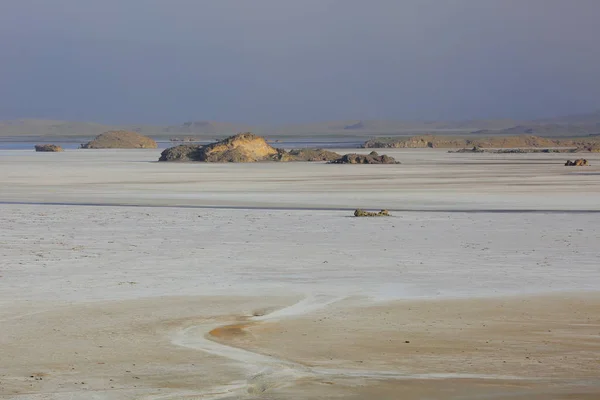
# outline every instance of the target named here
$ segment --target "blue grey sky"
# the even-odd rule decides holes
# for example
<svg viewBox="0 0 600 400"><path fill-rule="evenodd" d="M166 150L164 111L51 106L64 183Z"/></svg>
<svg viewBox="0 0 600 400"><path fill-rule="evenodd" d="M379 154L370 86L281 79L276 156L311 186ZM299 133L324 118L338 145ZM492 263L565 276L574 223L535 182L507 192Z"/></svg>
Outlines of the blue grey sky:
<svg viewBox="0 0 600 400"><path fill-rule="evenodd" d="M120 123L170 124L191 120L212 120L254 123L280 123L351 119L458 120L480 118L534 118L590 111L600 108L600 0L0 0L0 118L45 118Z"/></svg>

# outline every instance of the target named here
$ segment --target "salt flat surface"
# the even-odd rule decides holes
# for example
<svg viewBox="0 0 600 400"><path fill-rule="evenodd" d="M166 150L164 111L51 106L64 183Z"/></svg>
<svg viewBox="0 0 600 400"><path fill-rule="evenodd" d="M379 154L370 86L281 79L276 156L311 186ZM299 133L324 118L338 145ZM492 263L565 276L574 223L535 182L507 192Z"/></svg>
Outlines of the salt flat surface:
<svg viewBox="0 0 600 400"><path fill-rule="evenodd" d="M244 164L158 163L159 150L69 150L62 153L36 153L32 151L0 151L0 201L6 201L209 206L335 208L374 208L431 210L600 210L600 154L449 154L444 150L386 149L379 151L395 157L402 165L329 165L321 163L266 163ZM565 159L585 156L591 163L590 167L582 168L564 167ZM366 149L339 149L341 153L370 151Z"/></svg>
<svg viewBox="0 0 600 400"><path fill-rule="evenodd" d="M321 163L271 163L239 164L157 163L158 150L75 150L62 153L37 153L30 151L0 151L0 201L150 205L167 206L143 208L0 204L2 298L77 299L128 298L176 294L253 293L262 289L275 292L320 291L368 295L382 298L479 295L565 290L584 290L600 288L599 213L456 213L443 210L562 210L567 211L600 210L600 154L587 155L593 166L585 168L564 168L565 154L450 154L445 151L390 149L386 152L404 163L400 165L329 165ZM262 207L423 209L440 213L395 211L393 219L354 219L349 211L196 209L168 208L176 205Z"/></svg>
<svg viewBox="0 0 600 400"><path fill-rule="evenodd" d="M390 218L356 218L346 211L288 211L65 206L2 205L0 217L0 271L2 286L0 297L5 302L17 300L86 300L119 299L168 295L268 295L296 294L365 295L381 299L448 296L482 296L556 291L595 290L600 286L600 214L460 213L397 212Z"/></svg>
<svg viewBox="0 0 600 400"><path fill-rule="evenodd" d="M408 399L464 399L466 395L500 399L599 398L597 377L600 273L600 155L585 155L593 166L585 168L564 168L565 154L505 155L479 154L449 154L444 151L386 150L403 165L329 165L321 163L188 164L156 163L159 152L142 150L75 151L53 154L0 150L0 397L20 400L155 399L348 398L396 398L400 392ZM390 218L354 218L351 211L357 207L395 210Z"/></svg>

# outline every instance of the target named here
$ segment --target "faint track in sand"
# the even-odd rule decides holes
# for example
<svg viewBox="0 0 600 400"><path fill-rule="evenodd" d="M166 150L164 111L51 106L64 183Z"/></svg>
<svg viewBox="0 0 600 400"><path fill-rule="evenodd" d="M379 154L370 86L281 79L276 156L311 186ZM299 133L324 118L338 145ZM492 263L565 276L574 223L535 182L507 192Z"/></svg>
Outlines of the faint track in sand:
<svg viewBox="0 0 600 400"><path fill-rule="evenodd" d="M207 324L190 326L176 332L172 338L172 344L201 351L237 362L240 368L245 369L250 376L245 383L233 382L229 385L204 391L189 398L205 399L223 399L235 395L240 396L249 395L253 398L270 389L292 385L299 379L328 380L348 378L381 379L479 379L502 380L528 380L522 377L494 375L450 373L415 374L396 371L383 371L311 367L303 364L247 350L212 340L211 337L227 330L236 330L264 321L275 321L280 319L304 315L323 308L347 298L324 295L311 295L296 303L265 315L252 317L241 323L233 321L229 324ZM188 397L167 395L159 397L148 397L147 400L160 400L188 398Z"/></svg>

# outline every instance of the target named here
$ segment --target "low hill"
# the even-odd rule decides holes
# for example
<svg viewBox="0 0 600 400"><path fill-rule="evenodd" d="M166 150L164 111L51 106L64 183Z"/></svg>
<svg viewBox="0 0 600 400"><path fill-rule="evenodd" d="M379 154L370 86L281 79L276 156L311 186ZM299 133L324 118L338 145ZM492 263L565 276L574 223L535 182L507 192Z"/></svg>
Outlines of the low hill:
<svg viewBox="0 0 600 400"><path fill-rule="evenodd" d="M586 125L593 125L598 126L600 123L600 110L596 110L596 111L588 113L575 114L557 117L543 119L539 119L532 122L540 124L558 124L563 125L567 124Z"/></svg>
<svg viewBox="0 0 600 400"><path fill-rule="evenodd" d="M530 135L508 136L501 135L488 137L469 137L447 136L423 135L425 136L418 136L399 138L387 137L389 138L375 138L368 141L363 144L363 148L502 148L506 149L523 148L544 148L565 147L578 148L595 147L600 141L600 137L576 138L554 139Z"/></svg>
<svg viewBox="0 0 600 400"><path fill-rule="evenodd" d="M47 120L25 119L17 120L0 121L0 137L15 136L31 136L40 137L44 136L55 137L69 136L76 137L90 137L115 129L115 127L96 123Z"/></svg>
<svg viewBox="0 0 600 400"><path fill-rule="evenodd" d="M225 135L232 134L239 132L251 131L252 127L248 125L211 121L190 121L179 125L166 127L162 129L162 133L174 133L197 134Z"/></svg>
<svg viewBox="0 0 600 400"><path fill-rule="evenodd" d="M81 146L82 148L89 149L150 149L157 148L157 143L152 139L134 132L126 131L109 131L97 136L95 139Z"/></svg>
<svg viewBox="0 0 600 400"><path fill-rule="evenodd" d="M180 125L166 126L138 125L107 125L95 123L49 120L21 119L19 120L0 121L0 137L22 136L27 137L75 137L80 138L93 137L108 131L127 131L153 137L161 137L168 138L175 135L195 135L210 138L214 136L224 136L231 135L237 132L250 130L248 125L207 121L201 121L187 122Z"/></svg>
<svg viewBox="0 0 600 400"><path fill-rule="evenodd" d="M156 138L166 138L181 136L195 136L207 139L229 136L239 132L251 131L260 134L274 136L328 135L343 136L410 135L431 133L437 135L451 135L464 134L485 136L504 135L532 135L552 137L582 136L600 134L600 111L590 113L527 121L510 119L451 121L410 121L388 120L348 120L317 122L312 123L259 126L205 120L189 121L179 125L157 126L137 124L133 125L112 125L84 122L25 119L6 121L0 121L0 137L14 136L51 137L75 137L79 138L92 137L104 132L114 130L125 130Z"/></svg>

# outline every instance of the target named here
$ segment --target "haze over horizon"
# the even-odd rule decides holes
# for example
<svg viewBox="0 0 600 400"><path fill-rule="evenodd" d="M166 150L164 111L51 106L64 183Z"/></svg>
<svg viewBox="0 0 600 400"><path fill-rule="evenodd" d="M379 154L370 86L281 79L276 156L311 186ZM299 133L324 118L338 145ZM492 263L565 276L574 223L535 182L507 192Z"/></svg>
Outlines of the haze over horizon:
<svg viewBox="0 0 600 400"><path fill-rule="evenodd" d="M458 120L499 118L532 119L600 110L600 49L598 45L600 2L593 0L457 0L450 2L431 0L304 0L300 2L269 0L240 1L150 0L120 0L92 1L70 0L5 0L0 3L0 50L4 56L0 68L0 119L36 118L99 122L115 124L138 123L167 125L192 120L210 120L262 124L358 119L419 120Z"/></svg>

